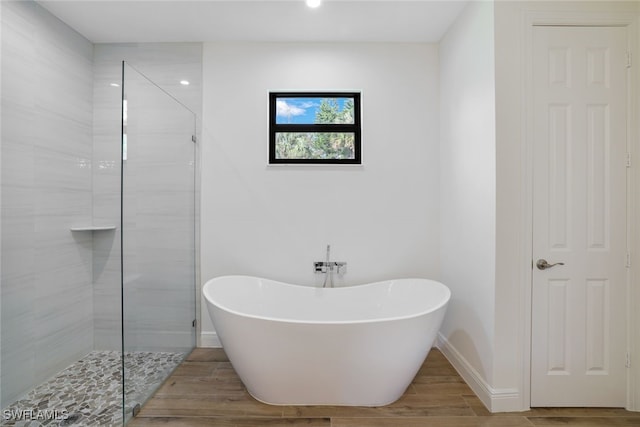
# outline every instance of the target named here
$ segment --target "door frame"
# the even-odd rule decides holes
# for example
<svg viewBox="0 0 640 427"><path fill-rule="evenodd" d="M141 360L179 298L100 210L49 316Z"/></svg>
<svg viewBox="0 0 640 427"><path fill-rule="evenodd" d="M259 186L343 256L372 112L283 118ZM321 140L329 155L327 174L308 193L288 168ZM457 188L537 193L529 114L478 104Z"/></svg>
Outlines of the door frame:
<svg viewBox="0 0 640 427"><path fill-rule="evenodd" d="M607 12L582 12L570 11L536 12L528 11L523 14L523 48L521 52L522 97L522 128L521 189L523 196L523 224L525 228L522 234L520 253L522 257L520 264L521 289L520 308L521 317L522 349L521 407L524 411L530 407L531 397L531 369L533 254L533 142L532 138L533 118L533 32L535 26L608 26L625 27L627 31L627 50L633 54L635 64L627 71L629 94L627 98L627 148L632 160L632 165L627 174L627 218L633 218L640 213L640 123L637 117L640 107L640 75L637 71L639 66L637 16L629 13ZM627 289L627 351L630 357L627 373L627 400L626 409L640 412L640 313L634 313L632 307L640 307L640 267L640 227L632 221L627 222L627 242L628 250L631 254L631 265L628 272ZM635 77L631 70L636 70Z"/></svg>

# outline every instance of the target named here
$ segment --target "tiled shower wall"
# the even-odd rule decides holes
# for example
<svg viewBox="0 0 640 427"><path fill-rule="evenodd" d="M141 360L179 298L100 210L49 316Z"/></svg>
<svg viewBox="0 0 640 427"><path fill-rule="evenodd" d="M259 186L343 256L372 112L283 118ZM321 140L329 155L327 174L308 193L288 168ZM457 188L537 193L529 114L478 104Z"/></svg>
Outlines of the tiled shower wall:
<svg viewBox="0 0 640 427"><path fill-rule="evenodd" d="M3 2L2 7L2 59L1 220L2 234L1 263L2 341L1 368L2 399L0 407L4 407L25 392L88 353L93 347L92 238L90 232L70 232L70 227L90 224L92 215L91 174L92 142L92 61L93 45L34 2Z"/></svg>

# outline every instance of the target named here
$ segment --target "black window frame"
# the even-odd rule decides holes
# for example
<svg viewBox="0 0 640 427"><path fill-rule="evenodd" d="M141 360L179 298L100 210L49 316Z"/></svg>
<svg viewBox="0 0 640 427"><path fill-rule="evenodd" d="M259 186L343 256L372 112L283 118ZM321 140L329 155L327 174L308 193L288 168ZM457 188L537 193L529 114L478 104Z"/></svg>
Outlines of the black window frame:
<svg viewBox="0 0 640 427"><path fill-rule="evenodd" d="M269 164L361 164L361 92L333 92L269 92ZM354 158L350 159L280 159L276 158L276 134L281 132L302 133L354 133ZM276 100L280 98L353 98L354 104L354 124L278 124L276 114Z"/></svg>

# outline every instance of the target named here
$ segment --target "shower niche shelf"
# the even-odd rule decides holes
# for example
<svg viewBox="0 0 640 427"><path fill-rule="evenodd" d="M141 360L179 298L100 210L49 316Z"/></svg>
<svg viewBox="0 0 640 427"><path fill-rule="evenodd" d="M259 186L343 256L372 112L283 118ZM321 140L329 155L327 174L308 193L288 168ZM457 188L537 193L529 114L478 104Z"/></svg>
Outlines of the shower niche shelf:
<svg viewBox="0 0 640 427"><path fill-rule="evenodd" d="M72 232L96 231L104 231L115 230L117 227L114 225L107 225L103 226L87 226L71 227L70 230Z"/></svg>

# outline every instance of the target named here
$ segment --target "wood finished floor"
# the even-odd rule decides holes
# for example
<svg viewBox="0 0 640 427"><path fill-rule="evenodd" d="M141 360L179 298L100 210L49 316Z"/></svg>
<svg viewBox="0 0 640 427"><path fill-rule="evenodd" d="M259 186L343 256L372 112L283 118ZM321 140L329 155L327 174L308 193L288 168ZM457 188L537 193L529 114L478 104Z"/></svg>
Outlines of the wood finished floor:
<svg viewBox="0 0 640 427"><path fill-rule="evenodd" d="M556 426L640 426L640 414L619 409L579 408L540 408L525 412L490 414L441 353L433 349L405 394L396 402L384 407L274 406L259 403L249 395L221 349L198 348L194 350L144 406L138 416L129 423L131 427L154 426L198 427L202 426L275 427L305 426L311 427L489 427Z"/></svg>

